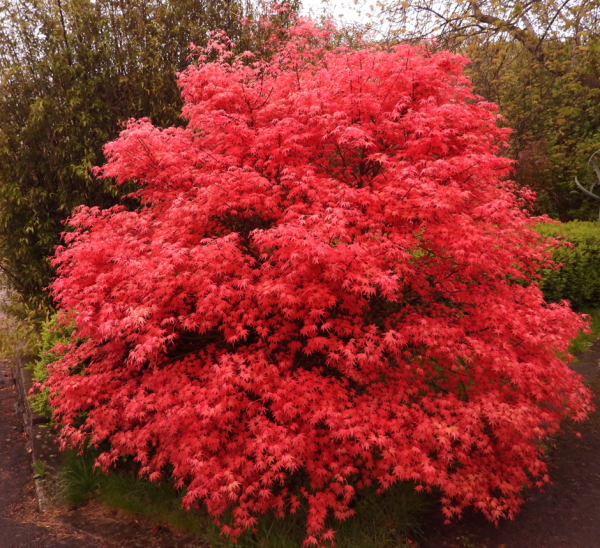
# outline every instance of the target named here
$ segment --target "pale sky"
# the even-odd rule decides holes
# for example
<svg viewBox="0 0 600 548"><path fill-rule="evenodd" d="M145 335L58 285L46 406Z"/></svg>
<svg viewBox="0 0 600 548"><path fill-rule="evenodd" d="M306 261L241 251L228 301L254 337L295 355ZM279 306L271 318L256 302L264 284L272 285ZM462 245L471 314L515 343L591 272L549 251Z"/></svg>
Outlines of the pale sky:
<svg viewBox="0 0 600 548"><path fill-rule="evenodd" d="M341 17L349 23L366 23L367 21L365 14L369 12L369 8L375 5L375 0L358 0L356 3L352 0L328 0L324 2L321 0L302 0L303 7L301 11L302 15L313 15L317 16L326 10L337 19Z"/></svg>

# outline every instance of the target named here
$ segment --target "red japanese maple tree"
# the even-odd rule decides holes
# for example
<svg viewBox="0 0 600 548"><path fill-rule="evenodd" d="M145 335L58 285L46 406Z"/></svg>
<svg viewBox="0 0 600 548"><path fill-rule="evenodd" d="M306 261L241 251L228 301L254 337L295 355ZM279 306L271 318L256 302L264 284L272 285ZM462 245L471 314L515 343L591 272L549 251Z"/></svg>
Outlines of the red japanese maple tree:
<svg viewBox="0 0 600 548"><path fill-rule="evenodd" d="M534 231L523 204L528 200L508 179L512 163L497 153L506 145L508 130L497 127L496 107L474 95L462 70L466 59L447 52L433 54L424 47L330 46L331 31L301 20L271 45L272 57L233 56L221 38L180 76L187 126L159 129L148 120L131 121L118 140L106 145L107 164L98 171L102 176L140 183L138 210L80 208L69 221L73 228L54 258L59 274L51 288L56 301L74 317L77 337L53 366L47 383L64 444L111 442L98 461L107 468L122 455L134 456L149 479L158 481L167 470L186 491L185 504L203 503L215 517L230 509L234 520L223 530L235 537L267 510L282 515L304 503L308 507L307 544L326 542L334 533L326 528L326 516L349 517L356 489L373 484L384 489L397 481L414 481L419 488L438 486L449 518L470 504L493 520L516 514L523 485L548 482L540 441L557 430L563 417L582 419L590 409L590 393L564 363L569 341L584 323L566 304L545 304L535 274L548 260L547 246Z"/></svg>

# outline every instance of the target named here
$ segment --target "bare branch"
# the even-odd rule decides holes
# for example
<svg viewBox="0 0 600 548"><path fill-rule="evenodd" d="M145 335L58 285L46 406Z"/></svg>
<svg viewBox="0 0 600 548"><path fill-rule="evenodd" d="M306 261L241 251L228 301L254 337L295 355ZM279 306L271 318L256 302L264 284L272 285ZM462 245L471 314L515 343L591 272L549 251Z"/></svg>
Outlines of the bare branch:
<svg viewBox="0 0 600 548"><path fill-rule="evenodd" d="M575 182L578 188L586 195L594 199L599 200L600 200L600 196L598 196L589 191L582 186L579 182L576 176L575 178Z"/></svg>
<svg viewBox="0 0 600 548"><path fill-rule="evenodd" d="M590 159L591 162L599 183L600 183L600 169L595 159L592 154L592 156Z"/></svg>

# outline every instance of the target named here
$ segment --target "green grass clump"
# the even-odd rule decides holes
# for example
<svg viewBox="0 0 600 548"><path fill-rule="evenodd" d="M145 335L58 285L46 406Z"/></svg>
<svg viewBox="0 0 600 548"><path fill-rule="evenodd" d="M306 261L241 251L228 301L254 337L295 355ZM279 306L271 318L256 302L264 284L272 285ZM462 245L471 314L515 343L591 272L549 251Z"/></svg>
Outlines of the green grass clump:
<svg viewBox="0 0 600 548"><path fill-rule="evenodd" d="M326 526L336 531L335 541L338 548L404 548L408 546L407 541L408 536L419 532L419 526L423 516L431 510L433 504L429 498L416 492L412 483L400 483L393 486L379 496L374 489L364 490L358 493L355 507L356 515L342 522L332 518ZM246 533L239 538L238 548L299 548L305 537L306 514L300 510L297 515L287 516L283 519L277 519L273 516L264 516L258 521L256 533Z"/></svg>
<svg viewBox="0 0 600 548"><path fill-rule="evenodd" d="M580 310L581 313L585 313L591 317L590 326L591 332L589 333L580 332L578 336L572 340L568 351L572 354L578 354L587 350L600 335L600 308L588 309Z"/></svg>
<svg viewBox="0 0 600 548"><path fill-rule="evenodd" d="M94 466L96 452L87 449L81 456L71 450L65 454L64 466L61 473L58 497L63 499L71 509L83 505L91 499L96 499L113 508L117 508L133 514L142 514L158 524L171 526L175 530L192 537L201 537L216 547L229 546L220 535L220 531L214 524L211 517L196 509L186 510L181 506L181 497L171 484L158 484L143 480L131 471L119 470L106 474Z"/></svg>
<svg viewBox="0 0 600 548"><path fill-rule="evenodd" d="M413 483L398 483L379 496L373 490L362 493L358 500L356 507L357 517L338 524L336 540L338 548L399 548L407 546L406 540L409 535L419 532L419 526L424 515L432 510L432 502L428 497L415 492Z"/></svg>
<svg viewBox="0 0 600 548"><path fill-rule="evenodd" d="M82 456L73 452L67 453L61 479L61 495L70 507L78 507L93 497L110 507L145 516L157 524L169 526L177 531L215 548L231 548L235 546L228 538L224 537L207 512L202 509L185 510L181 506L182 493L166 482L160 485L139 478L132 470L117 470L107 475L94 467L95 453L88 449ZM366 490L359 494L355 507L356 516L343 522L331 519L328 526L336 530L336 545L340 548L405 548L407 536L417 531L421 516L429 511L431 506L429 499L415 492L413 484L401 483L392 487L381 495L377 495L374 489ZM271 515L262 516L258 521L255 532L245 532L238 540L237 548L299 548L305 537L306 513L301 509L294 515L289 515L280 520Z"/></svg>

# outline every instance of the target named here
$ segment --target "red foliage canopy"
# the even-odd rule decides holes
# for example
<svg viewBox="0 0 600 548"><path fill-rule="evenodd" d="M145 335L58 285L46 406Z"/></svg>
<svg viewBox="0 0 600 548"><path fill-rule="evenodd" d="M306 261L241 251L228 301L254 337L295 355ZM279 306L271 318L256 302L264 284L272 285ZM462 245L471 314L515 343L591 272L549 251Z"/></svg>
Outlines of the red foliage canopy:
<svg viewBox="0 0 600 548"><path fill-rule="evenodd" d="M53 260L60 274L51 287L59 306L72 311L81 345L74 342L52 370L48 383L65 445L108 440L112 449L98 459L106 467L122 455L133 455L149 478L157 481L167 468L186 490L185 503L204 502L213 516L231 508L235 522L224 531L234 535L254 524L257 515L271 509L280 515L304 502L309 508L307 543L323 542L328 512L342 520L350 515L355 488L407 480L442 489L448 517L472 504L494 521L518 511L522 486L548 481L539 443L566 416L581 420L590 409L589 392L560 359L583 322L566 304L546 305L534 274L549 259L545 244L534 231L509 175L510 161L496 154L506 143L508 130L497 128L496 107L475 96L461 70L466 60L448 52L432 54L424 47L329 47L330 33L300 20L266 61L247 53L235 59L222 40L180 76L187 127L158 129L147 120L131 121L118 140L107 145L102 176L141 183L139 210L80 208L69 222L74 227Z"/></svg>

